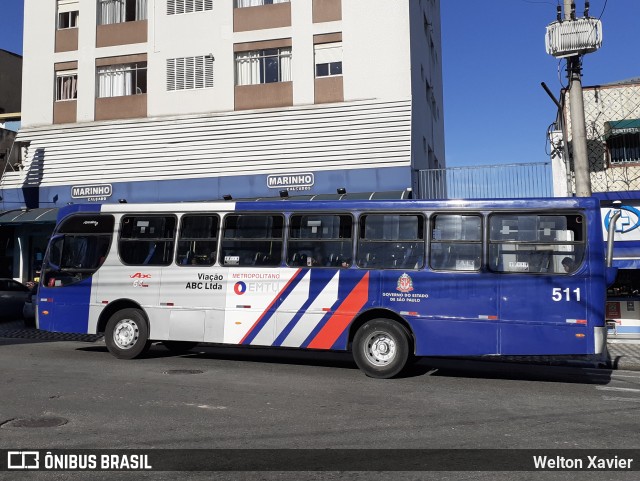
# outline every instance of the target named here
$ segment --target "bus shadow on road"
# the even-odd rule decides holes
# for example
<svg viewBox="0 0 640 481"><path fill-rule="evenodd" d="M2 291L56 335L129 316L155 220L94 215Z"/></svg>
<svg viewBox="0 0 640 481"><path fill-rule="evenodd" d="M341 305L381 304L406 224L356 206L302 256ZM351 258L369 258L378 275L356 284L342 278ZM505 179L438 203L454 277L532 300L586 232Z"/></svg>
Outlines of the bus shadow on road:
<svg viewBox="0 0 640 481"><path fill-rule="evenodd" d="M612 370L590 367L563 365L553 365L468 358L422 358L410 366L398 377L402 379L423 377L425 376L463 378L495 379L587 384L609 384ZM142 359L148 360L177 357L194 359L194 366L199 359L290 365L315 366L354 370L358 369L349 352L309 351L295 349L260 347L241 347L210 344L202 344L185 353L176 353L168 350L161 344L154 344ZM94 345L76 349L87 352L108 352L105 345Z"/></svg>
<svg viewBox="0 0 640 481"><path fill-rule="evenodd" d="M611 380L612 370L592 367L565 365L558 363L552 366L546 363L524 362L514 362L495 360L435 358L424 358L415 365L416 374L425 372L432 376L437 376L467 378L514 380L579 384L608 384Z"/></svg>
<svg viewBox="0 0 640 481"><path fill-rule="evenodd" d="M255 347L251 346L243 347L227 346L212 344L201 344L186 353L175 353L165 348L162 344L158 343L153 345L150 349L141 359L152 359L178 357L185 358L200 359L278 364L332 367L346 369L358 369L349 352L307 351L295 349L283 348ZM106 346L96 346L81 347L76 350L88 352L108 352Z"/></svg>

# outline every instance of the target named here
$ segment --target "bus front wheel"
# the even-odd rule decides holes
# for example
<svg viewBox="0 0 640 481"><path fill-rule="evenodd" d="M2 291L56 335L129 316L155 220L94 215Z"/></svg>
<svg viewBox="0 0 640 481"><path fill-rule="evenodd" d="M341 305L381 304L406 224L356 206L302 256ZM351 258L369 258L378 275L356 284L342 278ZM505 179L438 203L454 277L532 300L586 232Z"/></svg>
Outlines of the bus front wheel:
<svg viewBox="0 0 640 481"><path fill-rule="evenodd" d="M111 354L120 359L134 359L144 354L150 347L148 324L145 316L141 310L131 308L121 310L112 315L106 326L105 333L105 342Z"/></svg>
<svg viewBox="0 0 640 481"><path fill-rule="evenodd" d="M410 356L410 343L408 335L404 327L397 323L386 319L376 319L367 322L361 326L355 334L352 349L354 359L359 368L369 377L383 379L391 378L399 374L405 367Z"/></svg>

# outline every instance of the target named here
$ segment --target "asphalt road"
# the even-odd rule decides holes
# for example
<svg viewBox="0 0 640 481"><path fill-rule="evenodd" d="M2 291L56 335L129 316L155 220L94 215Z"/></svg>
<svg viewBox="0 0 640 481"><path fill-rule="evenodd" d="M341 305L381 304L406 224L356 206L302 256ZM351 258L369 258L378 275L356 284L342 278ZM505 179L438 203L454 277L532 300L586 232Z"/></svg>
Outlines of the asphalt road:
<svg viewBox="0 0 640 481"><path fill-rule="evenodd" d="M346 354L202 346L189 355L174 356L161 346L154 346L146 358L133 361L117 360L108 353L103 342L48 341L0 338L1 403L0 408L0 449L175 448L328 448L332 449L447 448L597 449L640 448L640 372L436 359L421 361L402 379L376 380L365 377ZM152 473L145 477L140 473L34 473L11 473L10 479L434 479L576 479L576 473L390 473L384 476L377 473ZM67 420L58 427L20 427L16 420L54 418ZM637 473L598 473L579 473L579 479L639 479Z"/></svg>

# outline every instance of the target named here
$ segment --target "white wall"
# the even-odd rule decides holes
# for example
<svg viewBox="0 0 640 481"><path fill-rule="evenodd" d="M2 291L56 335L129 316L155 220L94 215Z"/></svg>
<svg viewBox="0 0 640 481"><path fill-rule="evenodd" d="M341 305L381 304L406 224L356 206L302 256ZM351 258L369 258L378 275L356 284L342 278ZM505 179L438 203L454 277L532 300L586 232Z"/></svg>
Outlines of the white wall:
<svg viewBox="0 0 640 481"><path fill-rule="evenodd" d="M411 97L411 72L409 26L409 2L414 0L401 1L375 0L342 0L343 14L343 41L344 59L343 64L345 100L364 99L407 99Z"/></svg>
<svg viewBox="0 0 640 481"><path fill-rule="evenodd" d="M53 120L54 79L54 58L52 54L55 42L56 2L51 1L47 2L40 0L25 0L25 22L23 50L22 126L44 125L51 124Z"/></svg>

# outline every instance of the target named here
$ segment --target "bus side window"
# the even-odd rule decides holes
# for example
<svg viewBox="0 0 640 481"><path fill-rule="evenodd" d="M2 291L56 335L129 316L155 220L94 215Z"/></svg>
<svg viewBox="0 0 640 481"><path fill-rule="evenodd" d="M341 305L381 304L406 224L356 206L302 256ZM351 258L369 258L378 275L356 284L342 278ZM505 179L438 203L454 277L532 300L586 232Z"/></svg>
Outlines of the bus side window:
<svg viewBox="0 0 640 481"><path fill-rule="evenodd" d="M497 214L489 216L489 247L490 269L497 272L570 274L576 271L582 262L585 250L584 233L584 218L580 215Z"/></svg>
<svg viewBox="0 0 640 481"><path fill-rule="evenodd" d="M216 260L217 241L219 226L219 216L210 214L184 214L181 220L176 256L176 264L183 266L213 265Z"/></svg>
<svg viewBox="0 0 640 481"><path fill-rule="evenodd" d="M482 218L476 215L438 214L432 218L430 254L430 267L435 270L472 271L479 270L481 266L482 252Z"/></svg>
<svg viewBox="0 0 640 481"><path fill-rule="evenodd" d="M344 268L349 267L353 248L352 240L353 218L346 214L295 214L290 217L287 250L287 264L292 267L331 268Z"/></svg>
<svg viewBox="0 0 640 481"><path fill-rule="evenodd" d="M263 214L230 214L225 217L221 246L222 263L226 266L255 266L274 267L281 265L284 227L284 219L283 215Z"/></svg>
<svg viewBox="0 0 640 481"><path fill-rule="evenodd" d="M174 215L129 215L123 217L121 224L120 237L118 244L118 249L121 260L125 265L147 265L166 266L170 264L173 256L176 220Z"/></svg>
<svg viewBox="0 0 640 481"><path fill-rule="evenodd" d="M423 267L425 246L424 241L424 216L415 214L368 214L360 217L358 251L356 260L358 267L373 269L383 268L398 269L419 269Z"/></svg>

